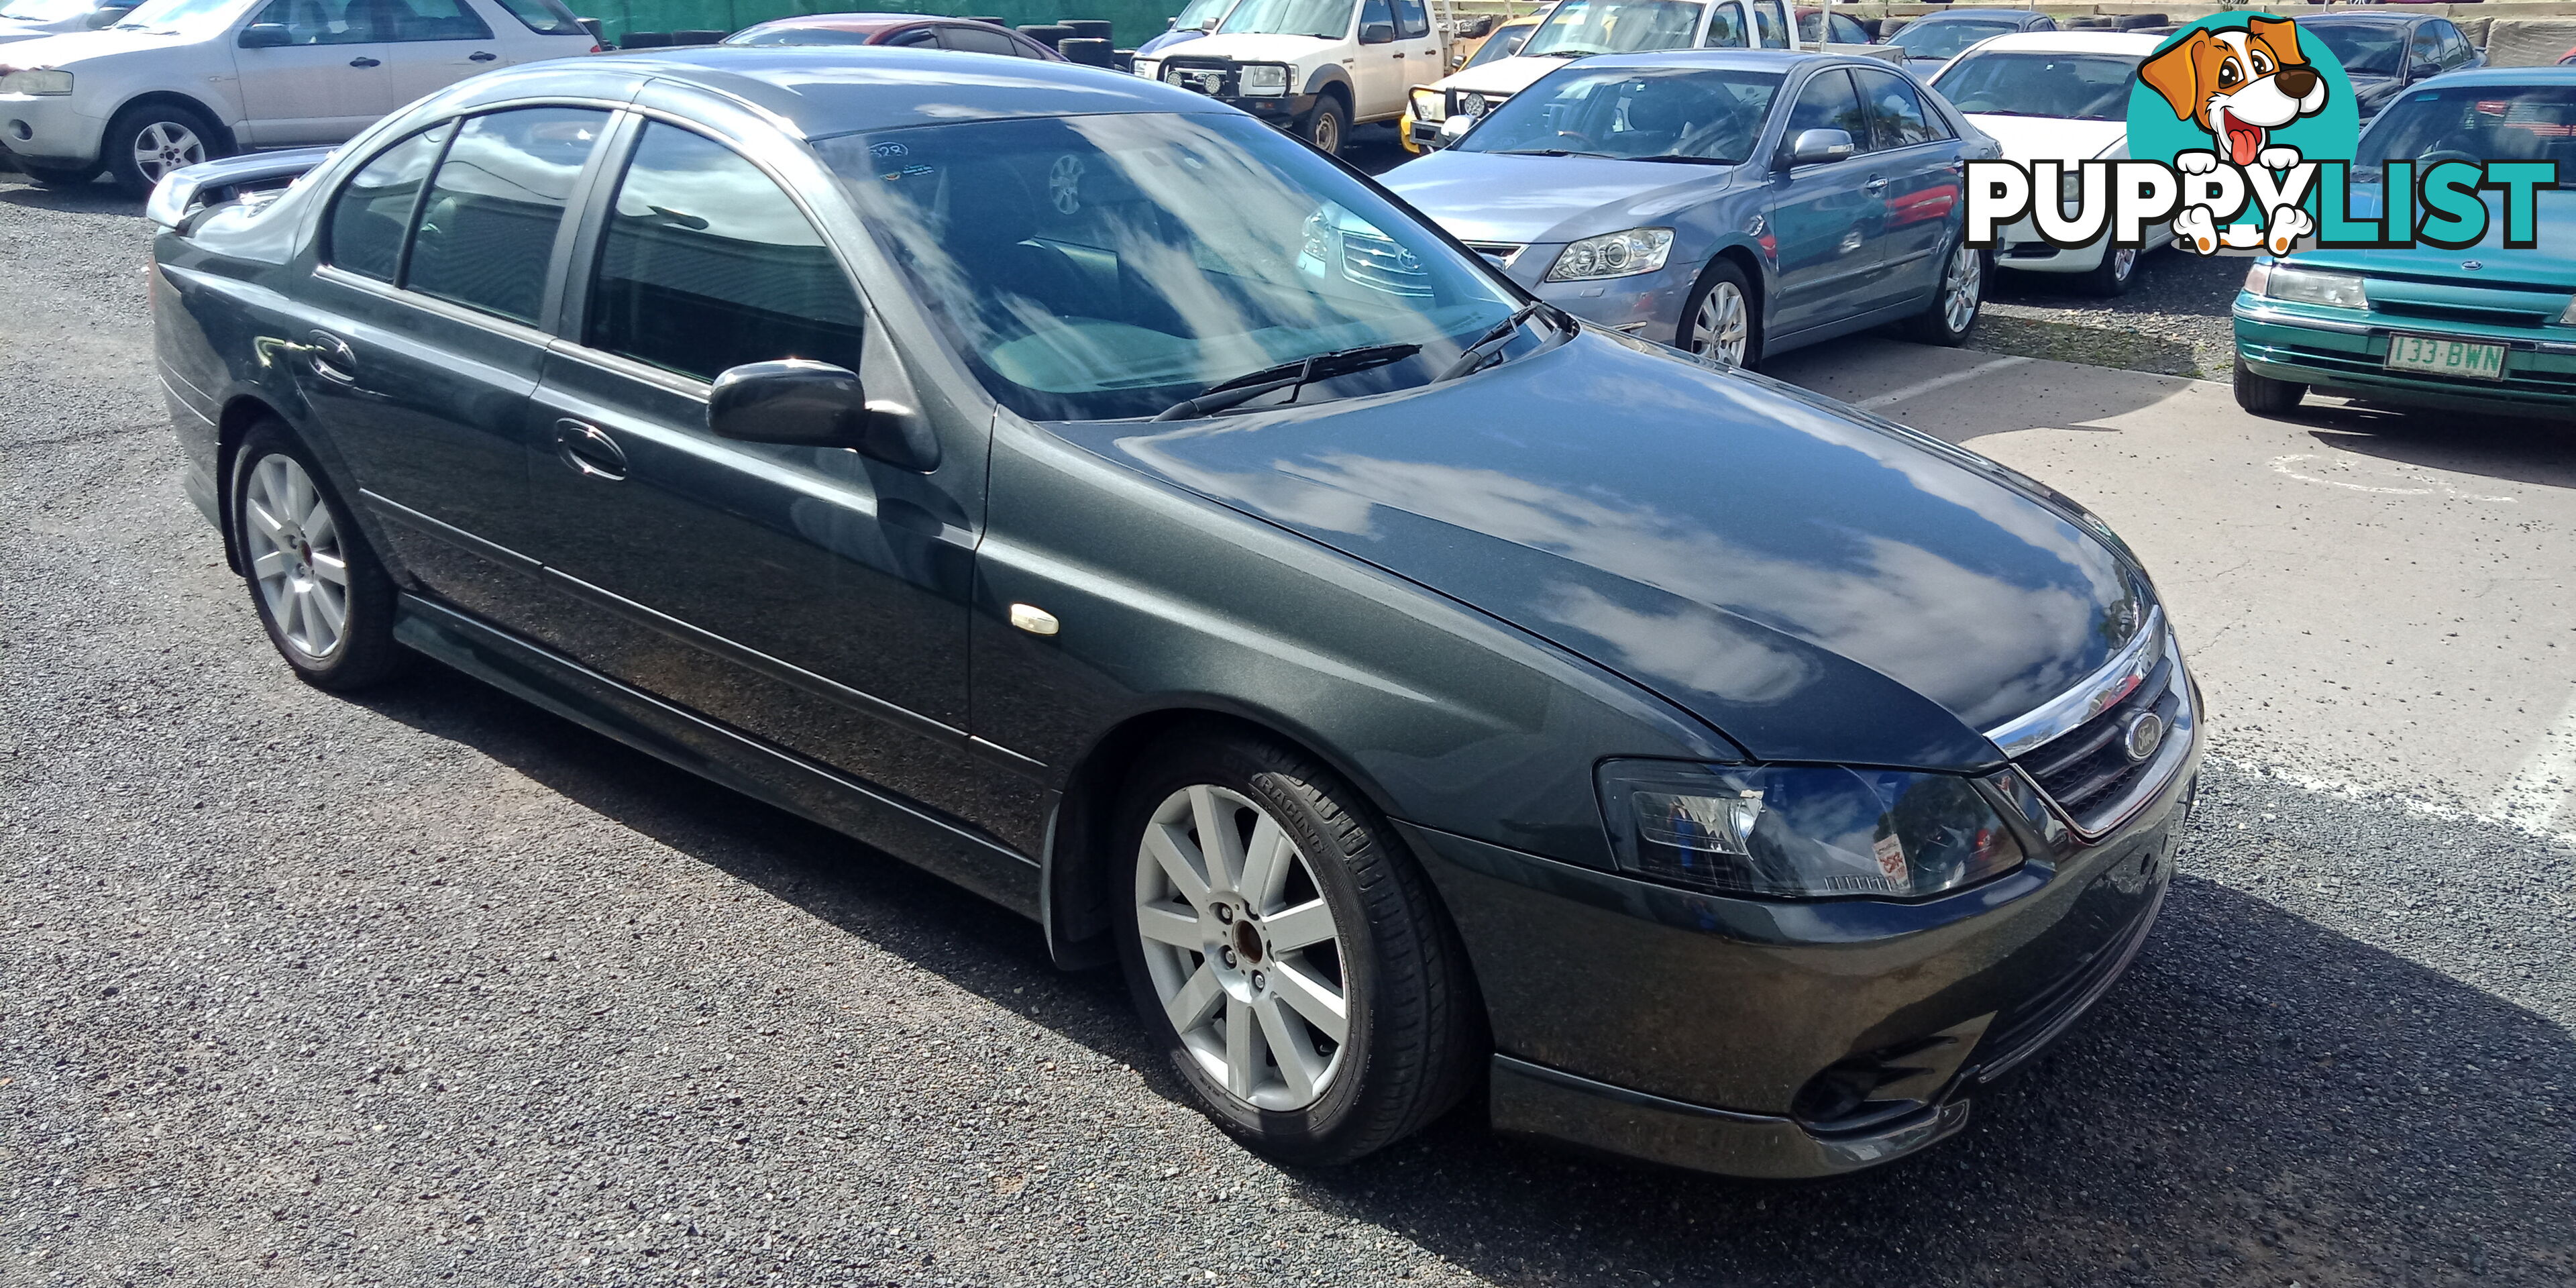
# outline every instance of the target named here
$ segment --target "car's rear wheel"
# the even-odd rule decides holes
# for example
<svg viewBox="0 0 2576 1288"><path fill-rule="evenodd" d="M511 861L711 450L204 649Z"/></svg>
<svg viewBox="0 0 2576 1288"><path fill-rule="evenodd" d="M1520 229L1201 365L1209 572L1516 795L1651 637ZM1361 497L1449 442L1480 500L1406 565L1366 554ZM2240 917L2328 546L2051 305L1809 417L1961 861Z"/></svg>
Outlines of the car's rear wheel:
<svg viewBox="0 0 2576 1288"><path fill-rule="evenodd" d="M1685 307L1675 345L1698 356L1715 358L1736 366L1748 366L1758 359L1758 324L1753 303L1754 295L1740 267L1722 258L1708 268Z"/></svg>
<svg viewBox="0 0 2576 1288"><path fill-rule="evenodd" d="M2256 415L2272 416L2289 413L2300 405L2308 389L2307 384L2279 380L2261 375L2251 370L2240 355L2234 365L2233 386L2236 401L2243 410Z"/></svg>
<svg viewBox="0 0 2576 1288"><path fill-rule="evenodd" d="M1344 143L1348 125L1348 115L1339 98L1325 93L1298 126L1297 134L1317 150L1329 156L1339 154Z"/></svg>
<svg viewBox="0 0 2576 1288"><path fill-rule="evenodd" d="M1298 1163L1338 1163L1361 1157L1420 1128L1458 1101L1475 1073L1480 1028L1462 954L1423 877L1386 823L1339 777L1286 747L1214 730L1166 743L1131 780L1123 808L1119 945L1136 1005L1200 1105L1220 1125L1264 1153Z"/></svg>
<svg viewBox="0 0 2576 1288"><path fill-rule="evenodd" d="M2097 297L2110 298L2125 294L2134 282L2144 253L2138 248L2107 247L2100 263L2082 277L2081 284L2086 293Z"/></svg>
<svg viewBox="0 0 2576 1288"><path fill-rule="evenodd" d="M95 163L85 166L58 167L35 164L21 159L13 163L36 183L49 187L72 187L88 184L97 177L100 167Z"/></svg>
<svg viewBox="0 0 2576 1288"><path fill-rule="evenodd" d="M1989 275L1988 252L1961 244L1953 247L1944 266L1940 283L1927 309L1907 322L1908 337L1926 344L1956 346L1963 343L1981 310L1984 285Z"/></svg>
<svg viewBox="0 0 2576 1288"><path fill-rule="evenodd" d="M195 110L168 104L154 103L127 108L111 121L102 140L101 158L112 179L128 196L146 196L164 175L174 170L224 156L225 152L215 127Z"/></svg>
<svg viewBox="0 0 2576 1288"><path fill-rule="evenodd" d="M281 425L265 421L248 432L235 458L231 508L237 552L259 616L274 646L303 679L325 689L347 692L380 682L398 670L405 654L392 636L396 591L389 577L306 451Z"/></svg>

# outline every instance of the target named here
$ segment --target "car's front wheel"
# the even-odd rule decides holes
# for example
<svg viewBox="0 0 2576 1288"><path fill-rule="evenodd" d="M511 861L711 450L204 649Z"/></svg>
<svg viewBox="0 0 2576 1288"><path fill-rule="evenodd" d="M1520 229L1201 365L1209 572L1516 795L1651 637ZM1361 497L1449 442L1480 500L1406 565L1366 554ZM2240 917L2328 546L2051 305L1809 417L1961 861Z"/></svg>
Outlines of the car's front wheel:
<svg viewBox="0 0 2576 1288"><path fill-rule="evenodd" d="M1337 97L1327 94L1322 96L1299 125L1297 134L1317 150L1329 156L1338 155L1344 143L1348 124L1348 113Z"/></svg>
<svg viewBox="0 0 2576 1288"><path fill-rule="evenodd" d="M2100 298L2111 298L2125 294L2133 284L2144 253L2140 248L2108 247L2100 263L2082 277L2081 283L2086 293Z"/></svg>
<svg viewBox="0 0 2576 1288"><path fill-rule="evenodd" d="M101 158L112 179L129 196L146 196L164 175L172 171L226 155L219 133L209 121L193 109L151 102L126 109L111 120L102 141Z"/></svg>
<svg viewBox="0 0 2576 1288"><path fill-rule="evenodd" d="M1714 358L1735 366L1747 366L1758 359L1758 324L1753 303L1753 293L1740 267L1722 258L1710 266L1687 301L1675 345L1698 356Z"/></svg>
<svg viewBox="0 0 2576 1288"><path fill-rule="evenodd" d="M2273 416L2289 413L2300 405L2308 389L2306 384L2275 379L2253 372L2240 356L2234 365L2233 386L2236 401L2243 410L2256 415Z"/></svg>
<svg viewBox="0 0 2576 1288"><path fill-rule="evenodd" d="M397 671L405 655L393 637L396 589L338 499L330 493L306 449L276 422L264 422L250 430L235 458L231 508L236 546L258 615L276 649L306 682L335 691L356 690L380 681Z"/></svg>
<svg viewBox="0 0 2576 1288"><path fill-rule="evenodd" d="M1963 343L1981 310L1984 285L1988 276L1988 252L1960 244L1951 249L1938 287L1927 309L1908 321L1908 336L1922 343L1956 347Z"/></svg>
<svg viewBox="0 0 2576 1288"><path fill-rule="evenodd" d="M1386 823L1338 776L1285 747L1247 736L1208 730L1165 744L1132 779L1125 799L1117 905L1126 909L1118 937L1134 1001L1196 1100L1221 1126L1263 1152L1293 1163L1328 1164L1359 1158L1420 1128L1458 1101L1475 1073L1481 1028L1462 954L1423 877Z"/></svg>

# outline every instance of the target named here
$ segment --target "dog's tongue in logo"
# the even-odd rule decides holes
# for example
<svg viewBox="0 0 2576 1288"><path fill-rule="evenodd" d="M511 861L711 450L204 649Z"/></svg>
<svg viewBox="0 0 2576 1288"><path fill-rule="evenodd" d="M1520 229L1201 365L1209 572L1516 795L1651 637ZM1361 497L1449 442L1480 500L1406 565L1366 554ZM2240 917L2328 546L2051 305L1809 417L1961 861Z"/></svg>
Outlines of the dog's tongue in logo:
<svg viewBox="0 0 2576 1288"><path fill-rule="evenodd" d="M2227 108L2222 106L2212 109L2217 132L2225 140L2231 163L2240 166L2252 165L2256 160L2269 132L2262 127L2238 120Z"/></svg>

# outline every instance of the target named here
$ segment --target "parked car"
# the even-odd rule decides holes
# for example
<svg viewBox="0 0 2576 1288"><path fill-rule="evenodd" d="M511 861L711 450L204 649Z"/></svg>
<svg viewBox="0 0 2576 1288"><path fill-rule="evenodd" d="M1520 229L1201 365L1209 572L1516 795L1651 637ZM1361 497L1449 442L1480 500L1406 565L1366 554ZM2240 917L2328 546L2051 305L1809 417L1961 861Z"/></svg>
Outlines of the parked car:
<svg viewBox="0 0 2576 1288"><path fill-rule="evenodd" d="M1404 135L1413 152L1442 146L1442 125L1453 117L1477 119L1571 60L1604 53L1634 53L1683 48L1790 48L1789 25L1784 0L1562 0L1528 38L1516 55L1468 68L1412 92Z"/></svg>
<svg viewBox="0 0 2576 1288"><path fill-rule="evenodd" d="M1692 50L1592 58L1563 67L1495 110L1449 148L1390 170L1382 182L1541 298L1588 320L1729 363L1751 365L1771 354L1900 319L1928 343L1959 344L1980 311L1988 257L1964 246L1961 164L2001 153L1902 70L1874 59L1764 51Z"/></svg>
<svg viewBox="0 0 2576 1288"><path fill-rule="evenodd" d="M1410 88L1440 79L1447 65L1448 30L1435 22L1425 0L1239 0L1209 36L1154 58L1138 57L1134 74L1208 95L1294 133L1328 155L1338 153L1352 125L1396 120L1404 112Z"/></svg>
<svg viewBox="0 0 2576 1288"><path fill-rule="evenodd" d="M1901 50L1907 66L1918 76L1928 78L1938 71L1940 66L1978 42L1997 36L2023 32L2046 32L2058 29L2053 18L2033 10L1986 8L1952 8L1914 19L1888 37L1887 43Z"/></svg>
<svg viewBox="0 0 2576 1288"><path fill-rule="evenodd" d="M1474 48L1460 61L1459 72L1514 57L1553 7L1544 6L1535 12L1514 18L1495 27L1484 37L1474 42ZM1398 143L1407 153L1420 154L1427 145L1417 137L1417 124L1411 104L1412 99L1423 95L1427 90L1417 87L1408 98L1408 106L1397 125ZM1444 94L1452 79L1445 78L1428 87L1428 92Z"/></svg>
<svg viewBox="0 0 2576 1288"><path fill-rule="evenodd" d="M2070 203L2078 197L2078 163L2091 160L2120 160L2128 157L2125 117L2138 67L2166 38L2160 35L2081 30L2014 34L1987 38L1944 66L1930 84L1984 134L2000 143L2005 158L2026 163L2043 160L2063 163L2061 194ZM2002 229L1993 259L1999 268L2077 276L2081 289L2105 297L2123 294L2133 282L2145 252L2171 243L2171 225L2159 229L2148 247L2110 250L2107 238L2070 251L2043 240L2030 218Z"/></svg>
<svg viewBox="0 0 2576 1288"><path fill-rule="evenodd" d="M2368 121L2410 85L2436 74L2484 66L2486 57L2445 16L2404 13L2333 13L2295 16L2294 22L2328 46L2350 81L2361 120Z"/></svg>
<svg viewBox="0 0 2576 1288"><path fill-rule="evenodd" d="M44 184L86 183L104 169L122 188L139 196L171 170L245 149L342 142L393 109L441 87L488 70L597 50L595 40L560 0L352 0L344 8L330 0L147 0L109 29L51 36L10 45L0 55L0 147L20 169Z"/></svg>
<svg viewBox="0 0 2576 1288"><path fill-rule="evenodd" d="M2234 305L2236 399L2247 410L2271 416L2294 409L2310 389L2380 402L2462 411L2568 418L2576 409L2576 238L2576 192L2563 181L2536 194L2536 246L2519 250L2502 245L2503 219L2492 216L2485 240L2467 249L2302 250L2284 258L2258 257ZM2351 170L2353 214L2371 219L2382 207L2381 166L2389 160L2553 160L2562 175L2576 174L2576 68L2475 69L2416 83L2363 132Z"/></svg>
<svg viewBox="0 0 2576 1288"><path fill-rule="evenodd" d="M1061 53L1010 28L973 20L908 13L871 13L802 14L756 24L724 37L722 45L762 47L880 45L1002 55L1063 62Z"/></svg>
<svg viewBox="0 0 2576 1288"><path fill-rule="evenodd" d="M1173 19L1167 31L1155 36L1136 47L1136 56L1149 57L1173 46L1198 39L1212 32L1238 0L1189 0Z"/></svg>
<svg viewBox="0 0 2576 1288"><path fill-rule="evenodd" d="M2198 699L2149 580L2101 520L2021 475L1881 419L1653 344L1571 323L1352 172L1206 98L1107 71L891 49L734 49L580 60L468 81L390 118L264 202L198 204L273 161L247 157L181 173L156 194L151 292L187 481L287 664L323 688L353 689L420 651L558 714L945 875L1039 921L1060 964L1121 961L1153 1040L1209 1115L1261 1151L1309 1163L1350 1159L1406 1136L1478 1085L1498 1127L1720 1172L1809 1176L1883 1163L1957 1131L1975 1092L2056 1035L2128 965L2158 910L2194 785Z"/></svg>
<svg viewBox="0 0 2576 1288"><path fill-rule="evenodd" d="M0 5L0 45L52 35L90 30L108 26L121 19L134 5L127 0L8 0Z"/></svg>

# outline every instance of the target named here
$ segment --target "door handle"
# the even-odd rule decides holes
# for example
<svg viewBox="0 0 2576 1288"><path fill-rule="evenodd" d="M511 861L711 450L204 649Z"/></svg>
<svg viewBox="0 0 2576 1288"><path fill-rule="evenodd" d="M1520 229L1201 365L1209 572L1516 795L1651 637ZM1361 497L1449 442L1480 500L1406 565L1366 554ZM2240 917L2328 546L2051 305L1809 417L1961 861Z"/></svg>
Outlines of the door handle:
<svg viewBox="0 0 2576 1288"><path fill-rule="evenodd" d="M625 478L629 468L626 456L612 437L596 426L573 419L562 419L555 424L555 436L559 457L568 467L585 476L615 481Z"/></svg>
<svg viewBox="0 0 2576 1288"><path fill-rule="evenodd" d="M1889 186L1889 181L1884 177L1874 177L1863 185L1863 191L1868 194L1874 196L1884 195Z"/></svg>
<svg viewBox="0 0 2576 1288"><path fill-rule="evenodd" d="M469 56L469 61L480 62L490 62L497 60L497 55L489 51L478 51Z"/></svg>
<svg viewBox="0 0 2576 1288"><path fill-rule="evenodd" d="M381 65L379 60L369 57L362 56L352 59L348 65L354 68L371 68Z"/></svg>
<svg viewBox="0 0 2576 1288"><path fill-rule="evenodd" d="M317 330L309 333L307 355L309 363L316 374L340 383L354 383L357 378L357 364L354 352L345 341L327 332Z"/></svg>

